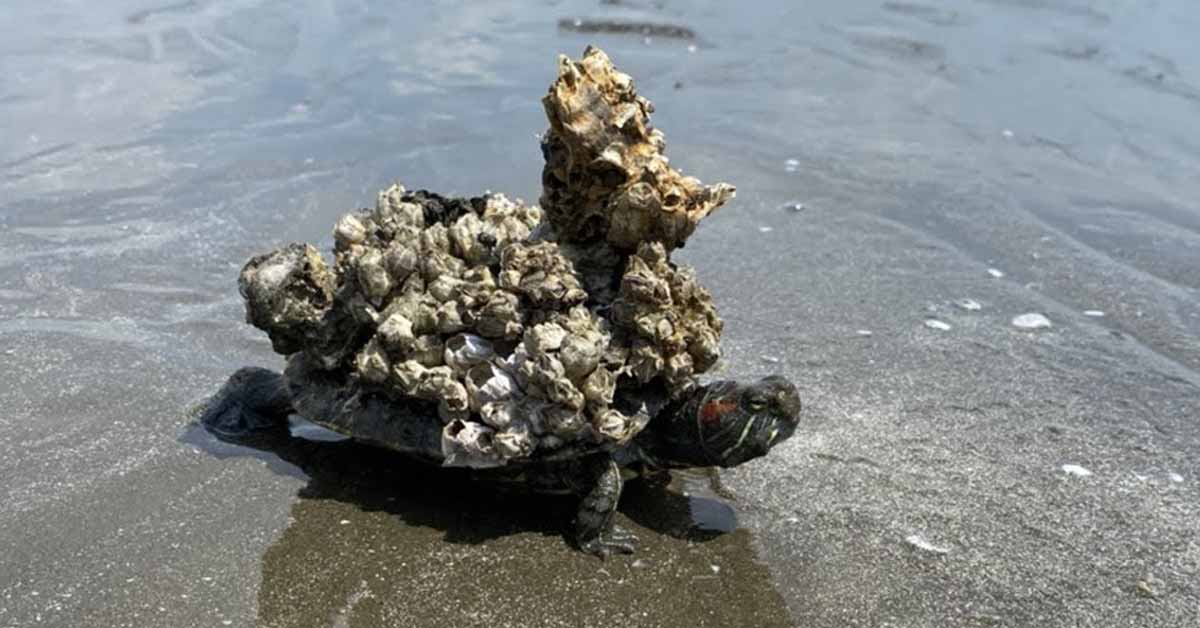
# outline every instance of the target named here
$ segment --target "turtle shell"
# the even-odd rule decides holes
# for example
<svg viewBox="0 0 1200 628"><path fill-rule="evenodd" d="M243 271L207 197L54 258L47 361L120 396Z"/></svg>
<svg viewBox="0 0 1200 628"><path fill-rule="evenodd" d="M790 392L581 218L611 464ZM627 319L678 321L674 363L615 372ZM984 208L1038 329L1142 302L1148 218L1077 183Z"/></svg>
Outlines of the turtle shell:
<svg viewBox="0 0 1200 628"><path fill-rule="evenodd" d="M324 369L304 353L296 353L289 357L284 375L294 411L309 421L359 441L390 449L421 460L439 465L488 467L572 459L618 448L621 444L601 439L582 440L549 448L536 448L528 456L503 459L454 460L454 450L449 450L445 435L448 426L439 417L434 404L406 398L390 398L356 378L340 376L339 372ZM660 386L642 386L628 380L618 387L614 405L644 426L670 401L667 391Z"/></svg>
<svg viewBox="0 0 1200 628"><path fill-rule="evenodd" d="M380 395L364 390L358 381L348 381L337 372L318 368L304 353L296 353L289 357L284 374L286 384L295 412L309 421L360 441L392 449L419 459L440 464L443 458L441 451L442 422L425 405L396 403Z"/></svg>
<svg viewBox="0 0 1200 628"><path fill-rule="evenodd" d="M645 428L653 411L642 411L656 386L679 398L718 360L721 323L710 296L692 270L669 259L703 218L733 196L731 185L706 186L669 166L662 133L648 125L651 106L600 50L589 48L578 62L561 57L558 76L544 102L550 125L544 137L543 209L493 194L471 198L453 198L394 185L379 193L374 208L347 213L335 224L332 266L310 245L295 244L250 260L238 278L250 323L268 332L275 350L290 357L289 380L296 406L309 418L351 436L454 465L493 466L623 447Z"/></svg>

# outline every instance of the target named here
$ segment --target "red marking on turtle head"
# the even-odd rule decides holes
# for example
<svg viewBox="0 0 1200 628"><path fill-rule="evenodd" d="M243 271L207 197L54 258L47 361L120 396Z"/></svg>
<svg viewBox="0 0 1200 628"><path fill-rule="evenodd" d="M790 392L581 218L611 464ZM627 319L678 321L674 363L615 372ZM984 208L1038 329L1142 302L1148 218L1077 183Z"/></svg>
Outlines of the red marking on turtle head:
<svg viewBox="0 0 1200 628"><path fill-rule="evenodd" d="M704 424L709 425L719 423L725 414L735 409L737 406L736 402L726 401L728 400L717 399L705 403L700 409L699 414L700 421Z"/></svg>

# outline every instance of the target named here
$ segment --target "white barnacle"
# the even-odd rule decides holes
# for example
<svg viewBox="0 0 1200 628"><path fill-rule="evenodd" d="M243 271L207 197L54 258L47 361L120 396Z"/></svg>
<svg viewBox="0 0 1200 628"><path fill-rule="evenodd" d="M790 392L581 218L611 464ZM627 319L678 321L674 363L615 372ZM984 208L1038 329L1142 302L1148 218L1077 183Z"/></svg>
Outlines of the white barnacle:
<svg viewBox="0 0 1200 628"><path fill-rule="evenodd" d="M472 334L460 333L446 341L444 352L444 363L460 373L465 373L474 366L489 360L495 353L491 342L479 336Z"/></svg>
<svg viewBox="0 0 1200 628"><path fill-rule="evenodd" d="M367 234L366 228L362 221L355 214L346 214L336 223L334 231L335 242L339 248L348 248L353 245L361 244L366 240Z"/></svg>

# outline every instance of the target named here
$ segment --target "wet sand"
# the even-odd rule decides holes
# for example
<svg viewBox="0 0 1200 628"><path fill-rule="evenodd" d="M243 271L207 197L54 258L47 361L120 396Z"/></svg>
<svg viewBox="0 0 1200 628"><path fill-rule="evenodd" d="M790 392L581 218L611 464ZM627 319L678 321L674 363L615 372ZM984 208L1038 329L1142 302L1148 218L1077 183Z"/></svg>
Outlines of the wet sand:
<svg viewBox="0 0 1200 628"><path fill-rule="evenodd" d="M1182 0L1148 6L1066 0L862 4L585 2L406 5L126 1L93 8L18 5L0 24L0 342L0 626L883 626L1187 626L1200 622L1200 298L1200 130L1200 58L1192 42L1200 20ZM597 42L656 104L673 163L704 179L735 182L739 198L706 221L682 254L713 292L726 324L723 376L752 377L780 371L800 383L807 407L803 430L765 460L720 476L732 495L718 496L697 476L668 489L630 485L620 518L643 539L638 556L600 561L572 552L562 535L570 502L491 494L348 443L221 443L190 425L190 411L241 365L280 366L263 336L243 324L235 277L243 259L288 241L329 241L332 221L398 177L411 186L466 194L490 188L536 199L541 161L534 136L544 125L539 103L558 51L574 53ZM583 34L558 25L573 19L622 27ZM638 24L674 27L695 37L646 37ZM1012 318L1036 311L1053 326L1020 330Z"/></svg>

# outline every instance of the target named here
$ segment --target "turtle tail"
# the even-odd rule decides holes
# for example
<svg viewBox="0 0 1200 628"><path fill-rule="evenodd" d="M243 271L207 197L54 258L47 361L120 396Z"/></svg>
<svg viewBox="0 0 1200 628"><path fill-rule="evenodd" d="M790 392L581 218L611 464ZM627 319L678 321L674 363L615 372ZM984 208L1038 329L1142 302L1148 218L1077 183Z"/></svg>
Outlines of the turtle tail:
<svg viewBox="0 0 1200 628"><path fill-rule="evenodd" d="M198 420L207 430L219 436L230 438L238 438L271 431L286 429L288 416L294 411L283 376L280 373L259 367L244 367L235 372L222 387L203 407Z"/></svg>

